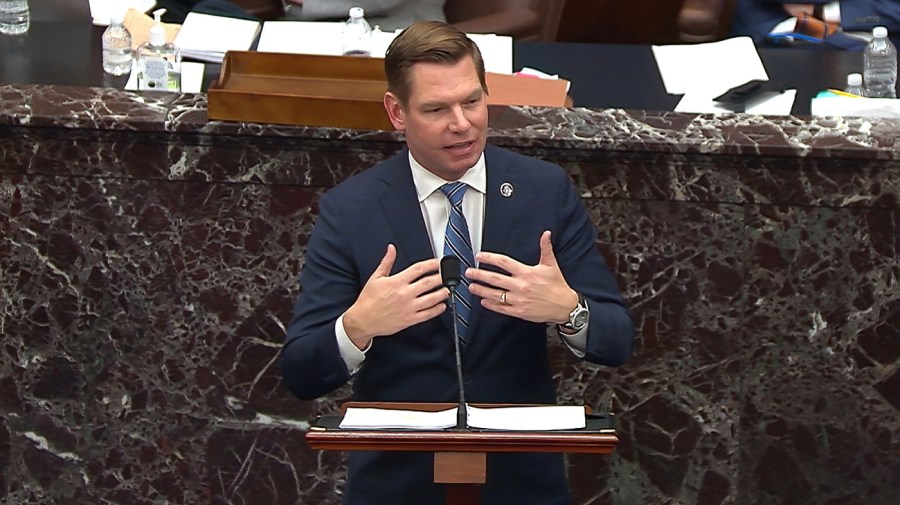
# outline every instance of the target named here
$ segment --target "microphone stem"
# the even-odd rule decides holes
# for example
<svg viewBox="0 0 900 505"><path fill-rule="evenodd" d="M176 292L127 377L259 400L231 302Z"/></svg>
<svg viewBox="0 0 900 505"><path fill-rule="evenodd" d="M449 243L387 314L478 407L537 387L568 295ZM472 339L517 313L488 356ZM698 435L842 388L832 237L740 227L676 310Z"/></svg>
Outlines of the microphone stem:
<svg viewBox="0 0 900 505"><path fill-rule="evenodd" d="M465 399L463 373L462 368L460 342L458 330L458 324L457 309L455 301L457 294L455 287L451 289L451 302L453 321L453 332L455 348L455 353L457 374L459 394L459 399L457 423L456 430L467 430L467 425L466 404Z"/></svg>

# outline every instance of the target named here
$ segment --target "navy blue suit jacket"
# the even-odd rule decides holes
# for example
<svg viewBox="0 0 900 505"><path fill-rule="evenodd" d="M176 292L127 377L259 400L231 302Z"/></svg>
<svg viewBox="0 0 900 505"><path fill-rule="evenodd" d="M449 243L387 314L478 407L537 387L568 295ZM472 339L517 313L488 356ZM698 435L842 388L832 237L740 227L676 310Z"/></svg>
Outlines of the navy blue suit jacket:
<svg viewBox="0 0 900 505"><path fill-rule="evenodd" d="M832 0L738 0L731 26L730 34L735 36L740 35L749 35L758 41L764 39L774 26L788 17L783 8L783 4L796 3L827 4ZM885 26L892 32L900 30L900 3L896 0L850 0L840 2L841 14L841 26L844 31L869 31L876 26Z"/></svg>
<svg viewBox="0 0 900 505"><path fill-rule="evenodd" d="M351 378L337 348L334 321L354 302L391 243L399 252L392 273L397 273L415 262L435 257L418 202L406 150L396 156L341 183L321 197L319 216L306 252L299 296L283 350L281 365L285 384L298 398L313 399L335 390ZM555 254L568 284L587 298L591 313L586 360L615 367L630 358L634 332L632 320L613 277L596 246L596 231L567 174L560 167L490 146L485 149L487 188L482 250L505 254L525 264L536 264L540 256L539 237L544 230L551 230ZM476 304L463 357L467 401L475 403L554 403L557 395L548 360L546 324L533 323L487 311ZM450 310L441 316L390 335L374 339L362 367L353 380L353 399L361 401L456 402L458 395ZM351 453L345 504L443 504L443 490L432 483L432 462L429 454ZM490 455L483 503L564 504L569 501L561 455ZM514 193L508 197L501 196L500 185L510 183Z"/></svg>

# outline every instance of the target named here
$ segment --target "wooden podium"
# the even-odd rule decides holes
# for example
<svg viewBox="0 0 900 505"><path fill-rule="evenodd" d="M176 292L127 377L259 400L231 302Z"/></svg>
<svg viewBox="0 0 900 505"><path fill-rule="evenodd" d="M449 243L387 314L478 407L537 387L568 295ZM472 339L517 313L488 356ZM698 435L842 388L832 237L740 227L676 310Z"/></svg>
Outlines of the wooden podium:
<svg viewBox="0 0 900 505"><path fill-rule="evenodd" d="M446 485L448 505L479 504L480 500L480 486L486 482L486 466L487 454L493 452L550 452L607 454L612 453L618 442L617 434L592 431L467 431L361 430L349 430L314 427L306 434L306 441L312 449L322 450L363 451L413 451L434 453L434 482ZM342 405L342 414L350 407L355 407L437 411L456 407L451 403L422 404L418 403L374 403L350 402ZM491 405L478 405L485 408Z"/></svg>

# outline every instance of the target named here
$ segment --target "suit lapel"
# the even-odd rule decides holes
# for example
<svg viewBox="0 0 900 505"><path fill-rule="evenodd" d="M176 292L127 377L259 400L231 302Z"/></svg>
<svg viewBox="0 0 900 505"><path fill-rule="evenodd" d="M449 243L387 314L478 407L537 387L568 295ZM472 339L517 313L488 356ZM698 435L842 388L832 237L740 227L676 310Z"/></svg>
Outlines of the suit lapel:
<svg viewBox="0 0 900 505"><path fill-rule="evenodd" d="M508 244L518 214L515 191L515 178L512 168L507 159L500 150L487 146L485 152L486 174L485 212L482 236L482 251L507 254ZM482 316L485 311L477 300L473 311L472 322L469 333L472 337L468 349L479 346L471 344L479 342L478 329ZM503 191L504 187L513 189L513 193L508 196L503 196L510 193Z"/></svg>
<svg viewBox="0 0 900 505"><path fill-rule="evenodd" d="M434 257L430 241L420 208L408 161L408 151L404 149L401 153L388 161L383 177L384 185L378 199L392 230L398 254L395 264L395 273L415 262Z"/></svg>
<svg viewBox="0 0 900 505"><path fill-rule="evenodd" d="M482 242L482 250L492 252L501 252L505 250L516 219L516 209L515 178L507 159L498 151L489 147L485 151L485 156L487 180L485 199L485 212ZM506 190L512 190L511 194Z"/></svg>
<svg viewBox="0 0 900 505"><path fill-rule="evenodd" d="M381 207L396 239L395 245L397 249L398 256L392 273L396 273L412 264L435 256L421 210L408 161L408 150L404 150L386 163L386 169L382 178L384 185L379 196ZM440 317L446 329L452 336L452 312L448 310Z"/></svg>

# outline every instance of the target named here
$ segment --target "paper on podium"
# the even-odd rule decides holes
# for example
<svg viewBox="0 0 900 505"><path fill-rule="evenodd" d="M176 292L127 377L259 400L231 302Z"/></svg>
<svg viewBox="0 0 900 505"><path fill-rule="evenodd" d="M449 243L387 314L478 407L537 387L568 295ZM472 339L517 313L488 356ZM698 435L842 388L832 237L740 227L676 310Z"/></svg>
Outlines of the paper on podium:
<svg viewBox="0 0 900 505"><path fill-rule="evenodd" d="M586 427L585 408L578 406L533 406L480 408L467 405L467 423L470 428L481 429L513 431L545 431L582 429ZM349 407L346 411L339 427L343 429L396 429L439 430L455 427L457 423L457 408L433 412L411 410Z"/></svg>
<svg viewBox="0 0 900 505"><path fill-rule="evenodd" d="M583 406L533 406L511 407L481 408L467 406L467 424L473 428L496 430L519 431L545 431L582 429L586 427L585 410Z"/></svg>
<svg viewBox="0 0 900 505"><path fill-rule="evenodd" d="M344 22L296 21L267 21L263 25L257 50L261 52L326 55L337 56L342 54L341 39ZM490 72L512 74L512 37L489 34L467 34L478 46L484 59L486 71ZM374 30L371 57L383 58L390 43L401 31L387 32Z"/></svg>
<svg viewBox="0 0 900 505"><path fill-rule="evenodd" d="M180 48L183 57L218 63L222 61L226 52L231 50L238 51L245 51L250 49L262 25L257 21L189 12L174 41L175 45Z"/></svg>
<svg viewBox="0 0 900 505"><path fill-rule="evenodd" d="M436 430L444 429L456 426L457 422L457 407L436 412L411 410L348 407L339 426L342 429L403 429Z"/></svg>
<svg viewBox="0 0 900 505"><path fill-rule="evenodd" d="M755 79L768 80L768 76L751 37L737 37L716 42L699 44L655 46L651 47L668 94L702 93L712 98L734 87Z"/></svg>

